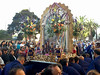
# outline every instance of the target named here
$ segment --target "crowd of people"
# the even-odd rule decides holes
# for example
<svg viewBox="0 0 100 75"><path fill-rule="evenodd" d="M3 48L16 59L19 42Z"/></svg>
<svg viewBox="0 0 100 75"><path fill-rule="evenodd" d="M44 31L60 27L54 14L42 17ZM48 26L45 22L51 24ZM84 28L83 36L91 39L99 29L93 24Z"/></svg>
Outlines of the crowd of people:
<svg viewBox="0 0 100 75"><path fill-rule="evenodd" d="M73 47L72 54L76 54L76 56L74 57L60 59L60 61L55 64L50 65L41 71L41 72L35 74L38 75L99 75L100 73L100 42L83 42L79 41L79 42L73 44ZM48 54L52 54L53 56L56 52L56 45L53 43L49 43L49 41L47 41L43 46L42 44L42 49L40 49L40 43L36 44L35 42L16 41L2 41L0 45L0 75L24 75L26 74L26 70L24 69L26 69L23 65L25 62L26 61L30 59L29 57L32 56L34 57L34 53L36 55L42 54L43 55Z"/></svg>

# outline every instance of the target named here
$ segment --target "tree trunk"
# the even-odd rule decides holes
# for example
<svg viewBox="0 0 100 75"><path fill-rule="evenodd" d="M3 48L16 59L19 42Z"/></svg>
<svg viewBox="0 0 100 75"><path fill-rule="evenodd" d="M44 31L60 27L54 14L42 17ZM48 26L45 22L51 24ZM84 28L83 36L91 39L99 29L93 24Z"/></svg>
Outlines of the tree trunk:
<svg viewBox="0 0 100 75"><path fill-rule="evenodd" d="M89 40L92 41L93 41L92 30L92 28L90 28Z"/></svg>
<svg viewBox="0 0 100 75"><path fill-rule="evenodd" d="M75 36L76 42L78 40L78 36Z"/></svg>

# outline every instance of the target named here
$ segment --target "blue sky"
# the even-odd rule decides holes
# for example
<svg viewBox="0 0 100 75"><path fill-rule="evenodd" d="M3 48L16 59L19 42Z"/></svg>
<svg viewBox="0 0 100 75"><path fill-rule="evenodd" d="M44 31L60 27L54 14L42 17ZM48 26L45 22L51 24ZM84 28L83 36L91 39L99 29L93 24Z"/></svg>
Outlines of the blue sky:
<svg viewBox="0 0 100 75"><path fill-rule="evenodd" d="M17 13L19 12L23 9L30 9L30 11L34 12L40 19L41 17L41 16L44 10L48 7L50 7L48 6L54 3L54 2L58 2L59 4L59 2L63 3L67 6L68 6L71 11L71 12L73 15L73 17L77 17L86 15L86 18L90 19L94 19L95 22L99 24L100 24L100 1L98 0L1 0L0 3L0 11L1 9L0 14L0 29L2 29L6 30L9 23L10 25L12 21L12 19L16 12Z"/></svg>

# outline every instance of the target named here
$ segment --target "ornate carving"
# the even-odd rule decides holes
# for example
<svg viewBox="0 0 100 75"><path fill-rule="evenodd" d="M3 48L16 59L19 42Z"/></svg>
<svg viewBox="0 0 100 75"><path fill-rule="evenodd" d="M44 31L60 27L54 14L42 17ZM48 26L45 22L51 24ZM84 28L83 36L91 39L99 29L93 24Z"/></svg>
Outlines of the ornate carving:
<svg viewBox="0 0 100 75"><path fill-rule="evenodd" d="M61 3L54 3L47 8L46 9L41 16L41 20L40 20L40 30L41 30L40 34L41 36L40 36L40 40L41 41L40 44L42 48L42 30L44 29L42 28L42 23L46 24L46 21L48 17L50 16L50 14L52 14L54 10L53 9L54 6L57 6L56 8L57 8L57 10L59 14L63 15L63 16L66 19L64 23L65 25L70 25L68 26L68 52L72 52L72 49L73 49L73 41L72 41L72 38L73 38L73 25L72 22L73 22L72 16L74 16L71 14L71 10L68 9L68 6L65 6L65 4L61 4ZM59 12L61 10L61 13ZM62 12L64 12L62 13ZM64 14L64 15L63 14Z"/></svg>

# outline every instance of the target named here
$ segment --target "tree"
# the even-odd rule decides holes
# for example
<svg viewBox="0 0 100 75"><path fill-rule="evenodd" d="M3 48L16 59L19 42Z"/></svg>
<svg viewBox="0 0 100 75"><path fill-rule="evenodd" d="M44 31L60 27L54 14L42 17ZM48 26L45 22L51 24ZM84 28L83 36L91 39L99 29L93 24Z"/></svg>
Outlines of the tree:
<svg viewBox="0 0 100 75"><path fill-rule="evenodd" d="M11 40L13 38L6 32L8 31L2 30L0 30L0 40Z"/></svg>
<svg viewBox="0 0 100 75"><path fill-rule="evenodd" d="M96 33L97 35L96 31L97 29L100 25L99 25L92 20L90 20L92 19L88 20L87 24L88 26L87 27L89 31L89 40L93 41L93 37L95 36Z"/></svg>
<svg viewBox="0 0 100 75"><path fill-rule="evenodd" d="M33 13L35 12L31 12L27 9L25 9L20 12L15 14L15 16L13 18L13 22L12 23L8 25L8 31L10 34L14 34L16 31L17 33L22 30L23 24L24 23L28 25L30 22L31 24L31 21L35 23L36 25L36 31L39 32L40 32L40 24L39 26L40 22L40 19ZM29 19L29 20L28 21L28 19Z"/></svg>
<svg viewBox="0 0 100 75"><path fill-rule="evenodd" d="M85 16L79 16L79 18L76 18L73 25L73 36L82 40L85 40L86 37L89 37L89 41L90 39L92 41L94 36L95 36L96 33L97 35L96 31L99 26L99 25L92 20L90 19L89 21L86 17L85 19Z"/></svg>
<svg viewBox="0 0 100 75"><path fill-rule="evenodd" d="M79 37L80 35L82 38L82 32L85 22L86 18L85 20L85 16L82 17L81 15L78 19L77 16L75 20L74 19L73 30L73 36L75 37L76 41Z"/></svg>
<svg viewBox="0 0 100 75"><path fill-rule="evenodd" d="M19 33L17 39L18 40L22 40L23 38L23 33Z"/></svg>

